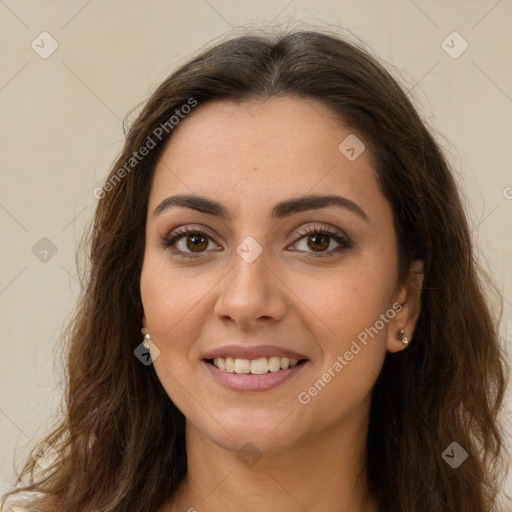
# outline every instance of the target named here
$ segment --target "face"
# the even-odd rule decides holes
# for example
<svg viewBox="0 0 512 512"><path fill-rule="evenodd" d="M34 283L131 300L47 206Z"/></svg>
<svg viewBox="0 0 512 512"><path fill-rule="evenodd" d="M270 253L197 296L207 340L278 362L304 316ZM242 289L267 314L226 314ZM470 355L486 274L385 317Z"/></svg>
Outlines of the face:
<svg viewBox="0 0 512 512"><path fill-rule="evenodd" d="M399 305L407 299L407 288L397 287L398 253L391 207L379 189L369 150L362 150L365 137L342 125L319 103L293 98L276 98L263 102L236 103L219 101L197 107L176 129L156 168L149 199L144 262L140 281L145 329L160 352L154 359L154 368L166 392L197 431L225 448L237 449L249 440L263 451L288 449L366 416L372 389L387 353L405 348L396 335L398 329L405 329L410 339L418 313ZM199 196L203 202L167 200L171 196ZM307 201L307 197L338 196L338 200Z"/></svg>

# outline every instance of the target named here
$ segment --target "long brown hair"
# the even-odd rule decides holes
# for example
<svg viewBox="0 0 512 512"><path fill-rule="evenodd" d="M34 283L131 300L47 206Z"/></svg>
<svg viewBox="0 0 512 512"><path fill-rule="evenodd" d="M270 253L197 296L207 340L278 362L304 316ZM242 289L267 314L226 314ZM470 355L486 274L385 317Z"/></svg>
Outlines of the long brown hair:
<svg viewBox="0 0 512 512"><path fill-rule="evenodd" d="M102 190L90 233L90 265L74 316L65 333L68 381L63 418L45 439L58 456L42 473L32 458L27 461L15 484L30 476L28 484L8 492L6 498L22 491L39 493L30 505L42 511L154 512L174 493L187 471L184 432L185 419L163 389L152 366L144 366L133 354L141 342L140 321L143 313L139 285L145 245L145 226L151 181L159 156L173 132L168 119L192 99L200 106L219 98L239 102L285 95L322 101L345 124L364 136L375 161L379 187L392 206L399 245L400 283L405 282L410 261L424 260L424 285L421 298L422 308L410 348L387 356L373 392L367 448L367 467L370 489L378 498L381 512L488 512L497 510L500 478L506 453L499 417L509 371L497 331L501 315L490 304L500 295L474 256L470 231L459 190L440 148L397 81L366 50L328 31L308 30L276 35L254 33L229 39L203 51L176 70L154 91L127 133L125 145ZM468 457L456 470L448 464L442 453L455 442L467 452ZM131 160L151 137L155 145L142 159Z"/></svg>

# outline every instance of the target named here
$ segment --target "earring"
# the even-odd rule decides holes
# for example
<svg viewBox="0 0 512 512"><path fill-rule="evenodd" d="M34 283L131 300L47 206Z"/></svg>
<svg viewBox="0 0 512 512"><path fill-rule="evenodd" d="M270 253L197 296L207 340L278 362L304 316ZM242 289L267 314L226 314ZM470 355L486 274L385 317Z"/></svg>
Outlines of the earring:
<svg viewBox="0 0 512 512"><path fill-rule="evenodd" d="M150 341L151 343L150 334L148 333L144 336L143 345L146 349L149 349L150 347Z"/></svg>
<svg viewBox="0 0 512 512"><path fill-rule="evenodd" d="M404 345L408 345L409 341L404 330L403 329L399 329L397 335L397 336L401 341Z"/></svg>

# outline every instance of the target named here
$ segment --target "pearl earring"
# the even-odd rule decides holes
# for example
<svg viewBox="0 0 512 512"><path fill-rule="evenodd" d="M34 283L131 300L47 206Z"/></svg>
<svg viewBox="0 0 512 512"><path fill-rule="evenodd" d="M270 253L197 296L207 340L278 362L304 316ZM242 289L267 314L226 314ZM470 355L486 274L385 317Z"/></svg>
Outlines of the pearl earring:
<svg viewBox="0 0 512 512"><path fill-rule="evenodd" d="M397 335L397 336L401 341L404 345L408 345L409 341L405 332L403 329L399 329Z"/></svg>
<svg viewBox="0 0 512 512"><path fill-rule="evenodd" d="M151 343L150 334L148 333L144 336L143 345L146 349L149 349L150 347L150 341Z"/></svg>

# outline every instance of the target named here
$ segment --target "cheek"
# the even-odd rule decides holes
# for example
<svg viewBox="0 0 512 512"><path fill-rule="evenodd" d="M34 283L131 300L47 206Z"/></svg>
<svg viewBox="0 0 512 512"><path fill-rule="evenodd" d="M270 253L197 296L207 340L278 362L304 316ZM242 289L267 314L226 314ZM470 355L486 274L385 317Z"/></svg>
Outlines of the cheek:
<svg viewBox="0 0 512 512"><path fill-rule="evenodd" d="M318 375L329 389L318 402L337 400L336 396L347 394L347 400L353 405L362 399L371 390L380 371L386 354L386 346L389 324L395 313L391 308L392 295L396 282L396 272L390 271L395 265L393 250L383 248L382 251L373 251L360 252L352 259L331 272L325 279L309 279L302 284L308 289L306 307L316 314L311 319L309 327L319 345L321 356Z"/></svg>
<svg viewBox="0 0 512 512"><path fill-rule="evenodd" d="M146 255L141 275L141 296L148 326L152 334L170 332L173 327L178 325L187 314L201 299L209 288L207 279L197 278L198 270L193 268L177 267L165 253L159 254L148 251Z"/></svg>
<svg viewBox="0 0 512 512"><path fill-rule="evenodd" d="M191 364L197 364L200 356L194 343L194 338L198 336L199 325L195 316L205 292L201 287L191 286L191 277L184 276L184 272L171 272L169 263L165 258L158 255L148 255L144 263L141 276L141 294L148 331L154 344L158 347L159 355L154 359L153 366L158 378L166 392L180 410L189 416L194 412L190 407L190 395L199 397L201 390L196 388L193 373L195 369Z"/></svg>
<svg viewBox="0 0 512 512"><path fill-rule="evenodd" d="M361 257L357 263L354 259L354 264L341 265L338 269L333 269L324 279L313 278L305 280L302 286L306 287L308 293L303 295L304 301L324 324L324 328L338 339L346 340L355 337L366 328L372 326L387 309L391 306L390 302L395 284L396 276L394 272L390 272L393 263L384 257L378 261L372 261L368 258Z"/></svg>
<svg viewBox="0 0 512 512"><path fill-rule="evenodd" d="M164 256L157 255L153 256L148 255L143 267L141 277L141 294L146 320L146 324L152 340L161 351L161 355L155 362L155 367L163 364L177 366L173 363L188 357L195 347L190 338L199 328L196 317L197 310L201 308L201 301L209 287L202 279L201 285L195 286L196 281L190 273L190 269L173 272L169 263Z"/></svg>
<svg viewBox="0 0 512 512"><path fill-rule="evenodd" d="M386 355L386 344L388 324L381 315L388 321L394 317L390 314L386 318L386 312L390 310L390 288L385 281L377 278L376 268L366 266L358 272L340 272L329 280L330 291L326 295L325 288L320 281L311 286L308 305L317 315L309 326L310 330L317 341L321 352L314 378L305 383L298 398L299 402L310 409L311 417L322 417L328 422L336 422L341 417L347 417L354 411L368 402L371 391L380 372Z"/></svg>

